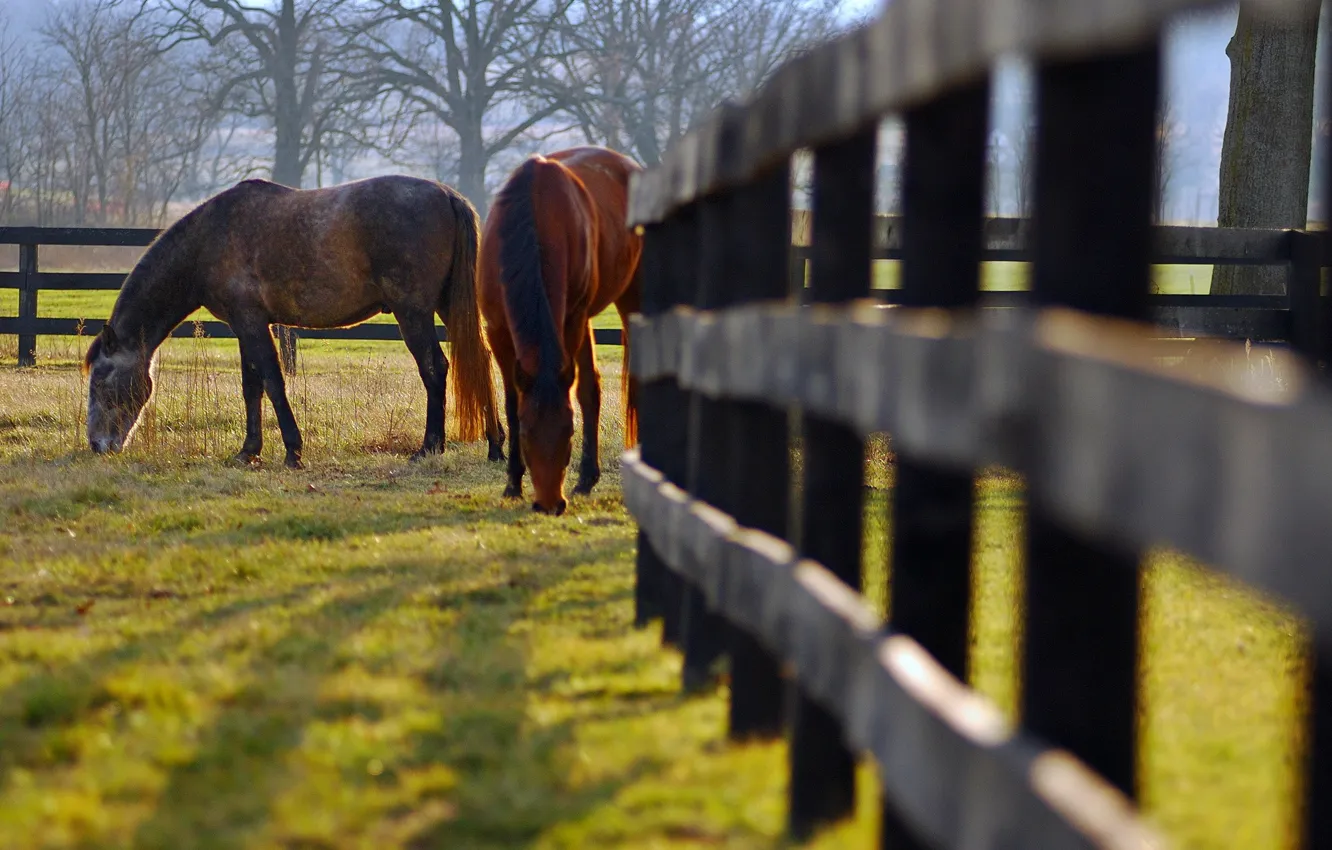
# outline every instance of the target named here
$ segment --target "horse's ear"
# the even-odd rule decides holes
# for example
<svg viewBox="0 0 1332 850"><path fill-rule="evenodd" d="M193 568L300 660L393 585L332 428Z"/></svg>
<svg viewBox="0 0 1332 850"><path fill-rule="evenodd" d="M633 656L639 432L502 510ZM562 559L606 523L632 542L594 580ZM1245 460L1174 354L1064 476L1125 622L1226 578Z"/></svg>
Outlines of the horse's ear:
<svg viewBox="0 0 1332 850"><path fill-rule="evenodd" d="M109 356L115 354L119 347L119 341L111 325L108 323L103 326L99 335L102 341L102 350Z"/></svg>

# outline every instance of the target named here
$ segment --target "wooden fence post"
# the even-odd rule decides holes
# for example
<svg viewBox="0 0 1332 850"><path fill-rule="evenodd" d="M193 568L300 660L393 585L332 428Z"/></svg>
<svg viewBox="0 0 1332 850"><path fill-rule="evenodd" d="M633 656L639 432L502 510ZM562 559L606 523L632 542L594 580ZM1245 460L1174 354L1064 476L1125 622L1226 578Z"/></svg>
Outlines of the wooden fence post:
<svg viewBox="0 0 1332 850"><path fill-rule="evenodd" d="M731 450L726 420L730 402L709 398L700 393L692 393L689 421L687 489L694 497L728 511L725 466ZM735 220L731 214L732 199L728 193L703 198L697 204L697 266L692 302L700 311L721 307L730 302L733 277L726 246L734 237ZM691 584L685 593L681 616L682 649L684 653L682 681L685 692L701 689L712 681L711 671L714 664L725 652L727 626L720 616L708 610L705 597L699 589Z"/></svg>
<svg viewBox="0 0 1332 850"><path fill-rule="evenodd" d="M906 144L903 164L902 303L904 307L973 307L978 300L982 251L989 88L985 80L909 111L906 116ZM967 681L972 582L972 542L975 488L973 473L943 468L901 450L897 451L891 524L890 619L895 629L914 638L960 681ZM882 846L896 848L921 846L884 799ZM946 383L952 376L938 375L935 380Z"/></svg>
<svg viewBox="0 0 1332 850"><path fill-rule="evenodd" d="M782 538L787 538L790 500L790 443L788 411L759 402L739 401L729 403L730 446L727 508L739 524ZM732 212L734 225L727 230L736 237L727 244L735 269L732 303L738 304L791 297L789 268L791 229L791 171L789 159L737 190ZM729 630L731 665L730 737L734 740L782 735L785 704L785 687L779 662L745 629L733 626Z"/></svg>
<svg viewBox="0 0 1332 850"><path fill-rule="evenodd" d="M639 529L636 562L635 599L635 627L645 627L651 620L664 616L666 609L663 604L664 584L668 571L644 532ZM663 303L662 274L661 227L643 227L643 246L639 270L641 285L641 312L644 318L659 314ZM657 400L661 381L641 385L639 392L639 448L642 461L660 469L656 454L662 441L656 428L657 416L643 416L643 410L657 410L653 405ZM631 369L631 363L626 359L622 365L622 369Z"/></svg>
<svg viewBox="0 0 1332 850"><path fill-rule="evenodd" d="M644 458L670 481L683 488L687 486L688 466L688 431L691 394L680 387L676 377L655 382L655 397L650 410L640 412L640 422L651 416L657 419L653 431L656 448L651 457ZM653 307L658 312L665 312L677 306L691 303L697 269L695 254L697 247L696 211L689 209L678 213L657 228L661 270ZM684 648L682 619L687 583L671 569L662 569L660 580L663 620L662 643ZM649 303L644 299L644 315Z"/></svg>
<svg viewBox="0 0 1332 850"><path fill-rule="evenodd" d="M1037 74L1038 127L1033 248L1033 297L1039 305L1063 305L1103 315L1149 320L1151 234L1156 118L1160 71L1160 47L1155 41L1149 47L1100 59L1042 63ZM1050 517L1039 491L1032 491L1027 532L1026 622L1021 716L1029 730L1068 750L1131 798L1135 797L1138 690L1140 553L1108 544L1062 526ZM1038 419L1029 440L1045 439Z"/></svg>
<svg viewBox="0 0 1332 850"><path fill-rule="evenodd" d="M1315 631L1312 636L1312 658L1305 719L1307 747L1304 756L1304 782L1301 818L1301 847L1307 850L1327 850L1332 847L1332 810L1327 803L1332 797L1332 635Z"/></svg>
<svg viewBox="0 0 1332 850"><path fill-rule="evenodd" d="M1304 782L1301 818L1301 846L1310 850L1329 850L1332 846L1332 808L1327 802L1332 796L1332 634L1314 631L1311 652L1312 657L1305 718L1307 748L1304 757ZM1325 309L1321 296L1321 281L1324 258L1332 259L1332 231L1325 230L1305 234L1319 242L1316 272L1305 271L1299 276L1311 279L1301 287L1304 293L1317 292L1320 309L1316 351L1324 358L1332 359L1332 311ZM1294 262L1297 247L1303 254L1314 252L1305 238L1292 243L1292 279L1297 274ZM1325 208L1332 203L1332 172L1325 172L1322 198ZM1332 385L1332 368L1325 368L1322 374L1325 385ZM1325 66L1324 82L1332 82L1332 66ZM1300 267L1307 268L1307 260Z"/></svg>
<svg viewBox="0 0 1332 850"><path fill-rule="evenodd" d="M675 377L640 383L639 392L639 446L642 461L679 485L683 485L685 474L684 416L681 408L685 398ZM675 646L679 641L682 580L666 566L645 535L640 532L637 566L638 579L636 619L644 623L652 616L662 616L662 644ZM678 286L669 263L678 239L678 225L672 221L644 228L643 281L641 312L646 319L666 313L679 303Z"/></svg>
<svg viewBox="0 0 1332 850"><path fill-rule="evenodd" d="M872 277L872 244L877 127L873 125L848 139L815 150L813 170L813 223L810 241L810 277L806 300L818 303L839 303L869 296ZM819 562L850 587L862 589L862 561L865 443L855 431L839 423L806 413L801 424L803 440L803 488L797 544L802 556ZM788 831L795 840L805 841L822 825L839 819L854 811L856 757L846 745L841 724L822 706L805 696L794 681L788 687L790 769ZM796 291L804 287L804 258L799 258L801 274Z"/></svg>
<svg viewBox="0 0 1332 850"><path fill-rule="evenodd" d="M1290 346L1310 361L1320 371L1328 352L1321 286L1324 235L1317 233L1291 229L1287 234L1289 242L1289 257L1287 291L1290 320Z"/></svg>
<svg viewBox="0 0 1332 850"><path fill-rule="evenodd" d="M19 270L22 277L18 294L18 317L21 324L35 323L37 316L38 292L38 244L19 244ZM18 352L17 363L19 367L30 367L35 365L36 333L34 328L26 333L22 332L18 335Z"/></svg>

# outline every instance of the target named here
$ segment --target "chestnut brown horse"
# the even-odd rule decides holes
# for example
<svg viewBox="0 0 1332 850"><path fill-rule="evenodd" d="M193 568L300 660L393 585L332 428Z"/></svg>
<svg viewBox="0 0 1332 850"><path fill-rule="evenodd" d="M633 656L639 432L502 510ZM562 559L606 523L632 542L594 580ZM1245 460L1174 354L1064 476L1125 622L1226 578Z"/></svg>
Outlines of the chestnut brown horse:
<svg viewBox="0 0 1332 850"><path fill-rule="evenodd" d="M355 326L382 312L393 313L427 391L426 433L417 457L443 449L446 381L452 372L461 439L467 443L487 434L491 460L504 458L489 359L480 325L476 292L478 217L470 202L450 188L432 181L389 175L316 190L297 190L262 180L246 180L202 203L160 235L126 278L107 323L88 349L83 369L89 376L88 438L94 452L118 451L127 443L152 392L157 349L177 325L202 305L230 326L239 342L247 436L234 461L256 462L262 449L261 402L267 391L282 433L288 467L301 467L302 438L286 395L284 379L270 330L272 323L313 329ZM452 370L437 341L433 316L444 319L451 345Z"/></svg>
<svg viewBox="0 0 1332 850"><path fill-rule="evenodd" d="M564 476L571 456L574 427L571 392L575 379L583 420L583 452L575 494L588 494L599 480L598 433L601 394L590 319L614 303L626 332L625 365L626 443L636 442L635 385L628 375L628 316L639 309L640 288L636 279L643 241L625 226L629 175L641 167L621 154L600 147L579 147L544 156L533 156L516 169L499 192L484 227L478 285L490 344L502 374L510 443L506 497L520 498L525 467L530 469L535 499L532 509L558 515L565 511Z"/></svg>

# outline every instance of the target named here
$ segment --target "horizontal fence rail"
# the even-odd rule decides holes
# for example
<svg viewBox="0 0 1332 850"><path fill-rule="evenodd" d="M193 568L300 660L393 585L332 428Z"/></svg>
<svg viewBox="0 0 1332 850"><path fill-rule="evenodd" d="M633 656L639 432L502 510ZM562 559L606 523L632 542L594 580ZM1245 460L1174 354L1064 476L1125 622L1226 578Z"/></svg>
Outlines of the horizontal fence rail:
<svg viewBox="0 0 1332 850"><path fill-rule="evenodd" d="M0 335L19 335L19 365L35 364L35 341L37 336L67 336L92 335L100 332L104 319L43 318L37 316L37 293L44 291L119 291L126 273L74 272L44 272L39 270L38 253L39 246L146 247L160 234L160 230L148 228L0 227L0 245L11 244L19 246L19 271L0 271L0 289L18 289L20 294L18 316L0 317ZM281 347L284 365L290 373L294 368L296 343L299 338L369 341L402 341L397 324L364 323L353 327L332 329L274 328ZM210 338L235 338L229 326L219 321L186 322L173 331L172 337L193 337L197 331ZM594 328L594 341L600 345L622 346L622 331L617 328ZM436 323L436 337L441 342L447 342L446 328Z"/></svg>
<svg viewBox="0 0 1332 850"><path fill-rule="evenodd" d="M739 525L729 516L691 498L630 452L623 463L624 500L667 563L700 587L711 606L759 636L791 664L812 695L838 717L851 744L881 760L883 781L920 833L945 846L1026 846L1046 848L1156 848L1160 839L1135 817L1125 797L1068 755L1012 728L997 710L949 674L911 638L888 631L859 595L815 562L800 559L785 541Z"/></svg>
<svg viewBox="0 0 1332 850"><path fill-rule="evenodd" d="M633 181L627 223L644 234L642 314L633 318L630 368L640 385L640 446L624 455L624 497L639 526L635 622L662 621L662 642L680 649L686 691L716 675L714 661L729 660L729 738L788 737L788 833L800 840L855 810L855 761L872 754L882 781L882 847L1161 847L1139 816L1143 565L1151 548L1166 545L1290 604L1309 624L1299 840L1304 847L1332 849L1332 538L1323 531L1332 502L1332 394L1325 369L1332 332L1322 288L1326 232L1152 227L1163 26L1173 14L1220 3L1197 0L892 0L871 23L787 62L744 104L726 104ZM1024 479L1023 531L1014 545L1022 565L1018 729L968 687L977 475L997 463ZM983 217L991 74L998 58L1016 53L1033 59L1037 132L1031 220ZM886 623L867 607L864 533L867 437L882 432L892 439ZM1152 293L1151 264L1285 265L1286 295L1217 297ZM902 216L872 215L879 122L892 111L903 117ZM778 199L796 153L812 153L812 211L792 215ZM979 291L981 262L1030 262L1028 291ZM1165 336L1288 343L1288 351L1218 341L1180 369ZM873 289L871 260L900 260L900 289ZM1314 10L1314 0L1271 0L1251 7L1276 16ZM1065 772L1053 782L1036 765L1058 762Z"/></svg>
<svg viewBox="0 0 1332 850"><path fill-rule="evenodd" d="M1332 636L1332 581L1327 571L1308 569L1310 563L1332 564L1332 538L1321 525L1332 496L1332 397L1298 358L1273 351L1284 386L1265 384L1242 362L1215 364L1198 376L1184 378L1154 362L1150 329L1091 320L1071 311L1024 311L968 317L937 311L894 311L864 304L845 308L759 305L709 313L679 308L649 320L635 318L632 369L642 382L675 378L682 388L714 398L735 397L797 407L845 424L863 435L888 432L899 451L961 469L998 465L1029 469L1028 488L1069 522L1111 539L1171 545L1283 599Z"/></svg>
<svg viewBox="0 0 1332 850"><path fill-rule="evenodd" d="M1205 336L1291 344L1304 351L1310 344L1300 337L1306 328L1318 339L1325 338L1321 325L1331 316L1326 297L1316 296L1322 261L1316 235L1304 231L1156 226L1153 262L1160 264L1203 265L1288 265L1288 295L1280 296L1155 295L1152 299L1155 321L1166 332L1180 337ZM20 245L20 271L0 272L0 288L20 291L20 316L0 317L0 334L20 336L21 363L36 362L32 351L37 336L93 335L100 331L103 319L38 318L36 296L39 291L119 291L125 273L39 271L37 261L37 246L147 247L160 232L151 228L120 228L0 227L0 244ZM993 218L985 220L983 258L986 262L1030 262L1032 255L1029 245L1031 222L1023 219ZM345 329L292 329L278 334L279 341L293 347L296 338L395 341L402 339L397 324L368 323ZM901 216L876 216L873 237L873 259L901 260ZM982 306L1014 307L1028 302L1024 292L990 292L985 295ZM597 345L623 345L622 332L616 328L598 328L593 331ZM203 321L200 332L210 338L234 338L225 322ZM810 256L809 246L797 244L792 247L792 266L801 276ZM879 289L875 295L886 304L899 303L899 289ZM174 330L173 337L191 337L197 332L192 321ZM436 324L438 340L448 341L443 324Z"/></svg>

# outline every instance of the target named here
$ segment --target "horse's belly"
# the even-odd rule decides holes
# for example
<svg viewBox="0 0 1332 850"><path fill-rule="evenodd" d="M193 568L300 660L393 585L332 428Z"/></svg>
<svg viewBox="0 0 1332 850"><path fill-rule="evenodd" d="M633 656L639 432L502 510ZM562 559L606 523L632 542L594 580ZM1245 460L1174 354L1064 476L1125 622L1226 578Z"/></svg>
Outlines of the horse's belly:
<svg viewBox="0 0 1332 850"><path fill-rule="evenodd" d="M384 312L382 305L308 305L302 309L278 311L273 311L275 323L299 327L318 328L330 328L345 327L362 323Z"/></svg>
<svg viewBox="0 0 1332 850"><path fill-rule="evenodd" d="M384 312L382 294L362 286L352 286L315 279L279 287L266 287L264 300L276 323L300 327L319 328L343 327L360 323Z"/></svg>

